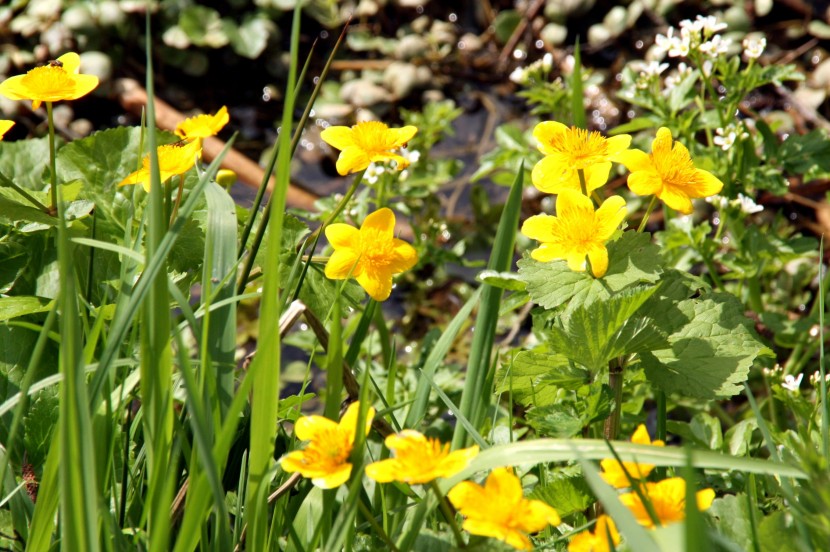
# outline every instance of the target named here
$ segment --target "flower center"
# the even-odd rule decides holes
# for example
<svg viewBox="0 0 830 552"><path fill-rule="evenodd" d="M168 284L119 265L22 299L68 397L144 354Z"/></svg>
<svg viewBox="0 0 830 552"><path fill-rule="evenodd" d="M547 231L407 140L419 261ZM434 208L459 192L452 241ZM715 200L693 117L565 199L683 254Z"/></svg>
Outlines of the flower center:
<svg viewBox="0 0 830 552"><path fill-rule="evenodd" d="M574 169L584 169L594 164L605 161L608 154L607 140L599 132L595 131L590 132L584 129L572 128L567 131L554 136L550 142L550 146L565 155Z"/></svg>
<svg viewBox="0 0 830 552"><path fill-rule="evenodd" d="M316 465L337 466L346 462L351 452L351 446L346 434L338 429L323 430L306 448L305 451L304 462L310 465Z"/></svg>
<svg viewBox="0 0 830 552"><path fill-rule="evenodd" d="M690 157L686 151L673 147L669 153L664 155L658 155L650 154L651 159L665 186L677 188L685 188L697 181L697 173Z"/></svg>
<svg viewBox="0 0 830 552"><path fill-rule="evenodd" d="M370 155L374 154L387 152L394 148L389 138L387 125L383 123L375 121L369 121L360 123L353 127L353 141L358 147Z"/></svg>
<svg viewBox="0 0 830 552"><path fill-rule="evenodd" d="M21 81L23 85L41 95L48 96L63 93L74 88L74 83L72 78L62 67L54 66L41 66L28 71Z"/></svg>
<svg viewBox="0 0 830 552"><path fill-rule="evenodd" d="M360 242L361 262L375 269L383 268L391 264L394 256L394 245L389 236L377 229L362 229L360 233Z"/></svg>

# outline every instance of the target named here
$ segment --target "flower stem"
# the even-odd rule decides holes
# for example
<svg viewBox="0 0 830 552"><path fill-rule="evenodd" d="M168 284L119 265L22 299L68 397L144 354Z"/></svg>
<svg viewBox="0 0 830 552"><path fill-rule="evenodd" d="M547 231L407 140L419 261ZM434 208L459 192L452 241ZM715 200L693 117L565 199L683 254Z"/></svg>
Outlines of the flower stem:
<svg viewBox="0 0 830 552"><path fill-rule="evenodd" d="M53 116L52 102L46 101L49 138L50 170L50 185L51 205L50 214L54 215L57 211L57 186L56 163L56 155L55 134Z"/></svg>
<svg viewBox="0 0 830 552"><path fill-rule="evenodd" d="M647 224L651 214L655 207L658 199L656 195L653 195L645 213L637 230L638 233L641 233L645 228Z"/></svg>
<svg viewBox="0 0 830 552"><path fill-rule="evenodd" d="M442 495L438 486L435 480L430 482L430 486L439 500L440 507L446 520L450 526L455 538L458 548L466 548L466 544L464 541L463 536L455 520L455 516L447 501L446 497Z"/></svg>
<svg viewBox="0 0 830 552"><path fill-rule="evenodd" d="M179 182L177 196L171 213L169 225L172 226L175 220L181 201L183 193L184 179L184 174L179 175Z"/></svg>
<svg viewBox="0 0 830 552"><path fill-rule="evenodd" d="M618 437L621 417L622 387L623 381L623 363L618 359L613 359L609 364L609 385L611 388L614 401L614 406L612 412L605 421L604 428L604 438L608 440L614 440Z"/></svg>
<svg viewBox="0 0 830 552"><path fill-rule="evenodd" d="M590 197L587 189L587 185L583 169L577 169L577 173L579 178L581 190L583 195Z"/></svg>
<svg viewBox="0 0 830 552"><path fill-rule="evenodd" d="M382 540L388 545L391 552L399 552L399 550L380 526L377 522L373 514L362 500L358 500L358 506L361 512L371 526Z"/></svg>

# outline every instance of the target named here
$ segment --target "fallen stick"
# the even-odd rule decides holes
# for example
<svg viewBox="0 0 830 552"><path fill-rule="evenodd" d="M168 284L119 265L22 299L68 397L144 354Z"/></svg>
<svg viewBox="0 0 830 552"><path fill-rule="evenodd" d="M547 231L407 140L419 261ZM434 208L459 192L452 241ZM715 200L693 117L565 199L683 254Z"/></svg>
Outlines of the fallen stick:
<svg viewBox="0 0 830 552"><path fill-rule="evenodd" d="M239 179L245 185L255 189L259 188L264 175L264 169L243 154L231 148L223 159L222 168L234 171ZM138 81L131 79L118 79L115 84L115 88L118 99L123 108L139 117L147 104L147 94L144 88ZM156 126L164 130L173 131L179 123L187 117L159 98L155 98ZM314 203L319 196L290 183L286 199L288 207L303 209L309 211L315 210ZM208 161L212 161L222 150L226 143L217 137L206 138L203 144L203 157ZM272 174L267 188L268 192L272 191L275 181Z"/></svg>

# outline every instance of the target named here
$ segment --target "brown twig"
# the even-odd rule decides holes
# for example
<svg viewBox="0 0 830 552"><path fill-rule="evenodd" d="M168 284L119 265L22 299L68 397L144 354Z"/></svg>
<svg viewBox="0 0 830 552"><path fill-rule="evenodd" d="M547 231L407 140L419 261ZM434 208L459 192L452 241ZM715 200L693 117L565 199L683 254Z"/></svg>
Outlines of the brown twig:
<svg viewBox="0 0 830 552"><path fill-rule="evenodd" d="M508 60L516 46L520 38L525 31L531 19L533 19L545 3L545 0L534 0L534 2L530 5L502 50L499 57L497 66L501 72L503 71Z"/></svg>

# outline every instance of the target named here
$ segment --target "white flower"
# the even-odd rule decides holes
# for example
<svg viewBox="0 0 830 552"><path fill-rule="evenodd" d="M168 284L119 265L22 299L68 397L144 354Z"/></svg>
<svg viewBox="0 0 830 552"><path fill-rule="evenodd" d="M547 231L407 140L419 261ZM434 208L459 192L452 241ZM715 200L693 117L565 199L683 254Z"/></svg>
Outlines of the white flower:
<svg viewBox="0 0 830 552"><path fill-rule="evenodd" d="M553 57L552 53L548 52L543 57L541 61L541 66L543 70L548 71L552 70L553 64Z"/></svg>
<svg viewBox="0 0 830 552"><path fill-rule="evenodd" d="M791 375L786 375L784 382L780 385L784 388L790 391L795 392L799 390L801 382L803 378L803 372L796 378Z"/></svg>
<svg viewBox="0 0 830 552"><path fill-rule="evenodd" d="M513 82L517 84L524 84L528 81L528 76L525 69L521 67L516 67L509 76L509 79Z"/></svg>
<svg viewBox="0 0 830 552"><path fill-rule="evenodd" d="M727 29L728 25L724 22L718 22L716 17L711 15L704 17L699 14L696 18L696 24L707 36L721 31Z"/></svg>
<svg viewBox="0 0 830 552"><path fill-rule="evenodd" d="M734 206L739 207L741 211L747 214L752 214L764 211L764 206L759 205L751 198L740 193L739 192L736 199L731 201L730 204Z"/></svg>
<svg viewBox="0 0 830 552"><path fill-rule="evenodd" d="M729 202L728 198L717 194L705 198L705 201L719 209L723 209L728 206ZM774 371L765 367L763 370L766 375L770 374Z"/></svg>
<svg viewBox="0 0 830 552"><path fill-rule="evenodd" d="M763 37L756 39L749 36L743 39L742 45L744 49L744 55L749 59L758 59L762 54L766 46L766 39Z"/></svg>
<svg viewBox="0 0 830 552"><path fill-rule="evenodd" d="M728 151L734 144L737 138L737 134L733 128L727 127L726 129L722 128L716 128L716 135L713 140L714 144L720 146L723 151Z"/></svg>
<svg viewBox="0 0 830 552"><path fill-rule="evenodd" d="M815 386L817 386L821 379L821 375L819 371L815 371L813 375L810 376L810 383ZM830 374L826 374L825 376L825 380L826 382L830 382Z"/></svg>
<svg viewBox="0 0 830 552"><path fill-rule="evenodd" d="M378 182L379 177L382 175L385 170L382 164L372 162L367 168L364 174L364 178L368 184L372 185Z"/></svg>
<svg viewBox="0 0 830 552"><path fill-rule="evenodd" d="M685 78L693 72L692 68L683 62L679 62L676 72L670 75L665 78L665 85L667 89L670 89L677 85Z"/></svg>
<svg viewBox="0 0 830 552"><path fill-rule="evenodd" d="M701 43L698 48L700 52L712 58L718 57L718 55L727 53L728 49L731 44L731 39L724 39L719 35L715 35L708 41Z"/></svg>
<svg viewBox="0 0 830 552"><path fill-rule="evenodd" d="M401 155L408 160L410 164L417 163L421 156L421 152L417 150L409 150L406 148L401 148Z"/></svg>
<svg viewBox="0 0 830 552"><path fill-rule="evenodd" d="M664 72L670 65L667 63L660 63L656 61L652 61L648 62L639 64L640 70L640 76L645 78L658 76Z"/></svg>

